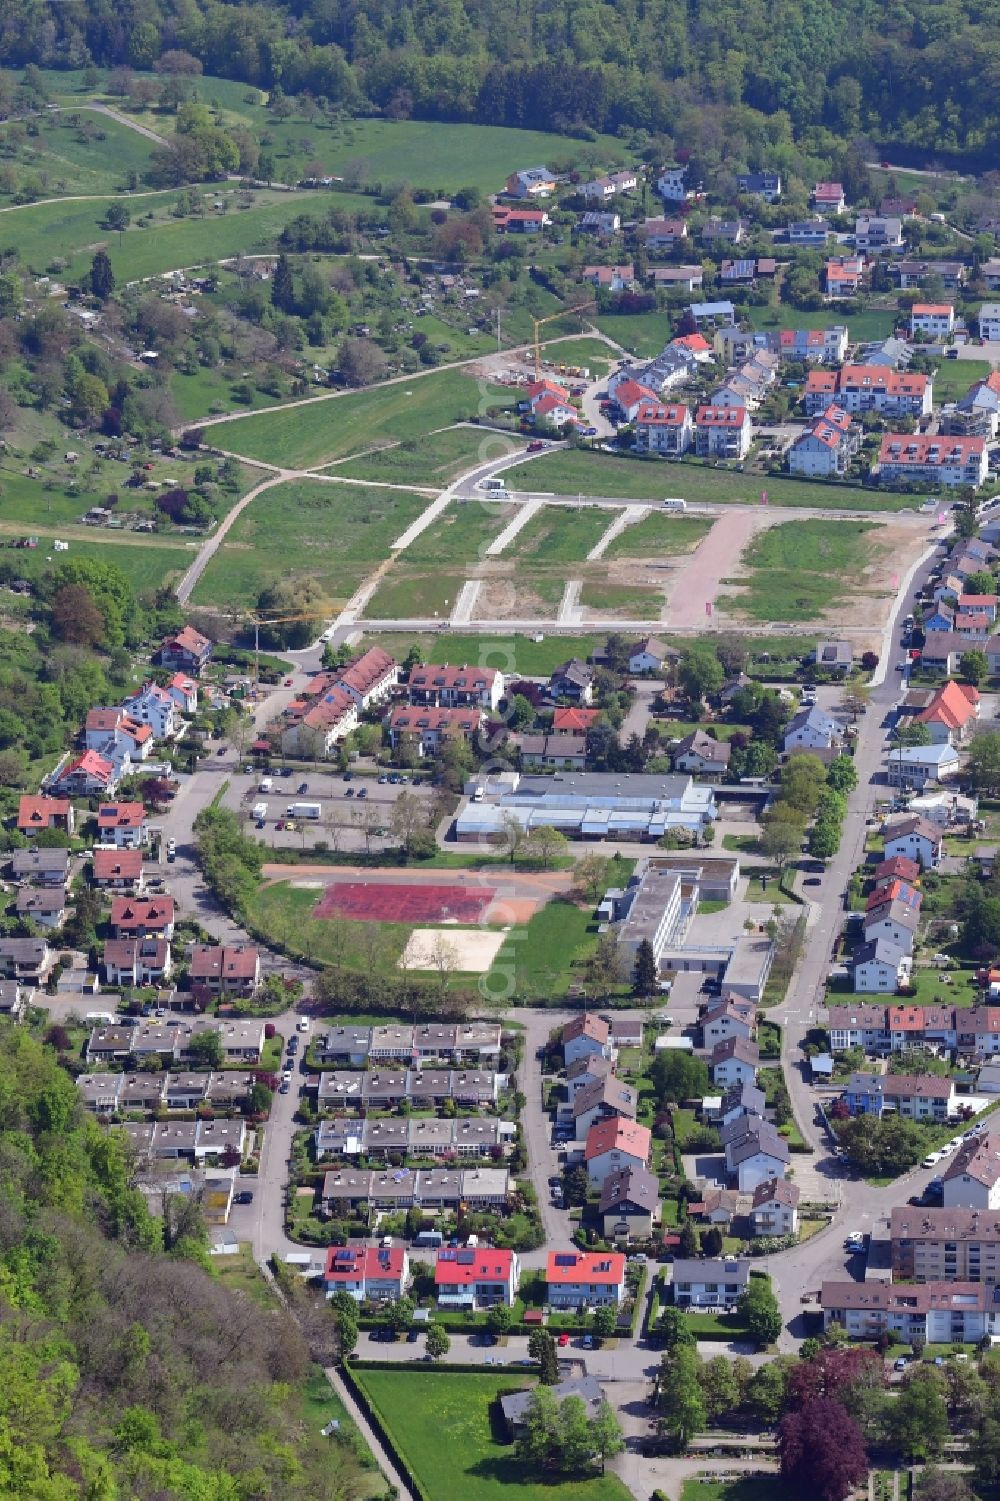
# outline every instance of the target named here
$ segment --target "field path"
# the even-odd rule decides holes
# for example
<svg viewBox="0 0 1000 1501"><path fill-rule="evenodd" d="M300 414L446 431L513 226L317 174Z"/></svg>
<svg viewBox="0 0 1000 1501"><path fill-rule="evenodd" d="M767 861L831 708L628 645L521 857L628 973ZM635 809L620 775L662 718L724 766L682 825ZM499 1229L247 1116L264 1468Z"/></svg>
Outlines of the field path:
<svg viewBox="0 0 1000 1501"><path fill-rule="evenodd" d="M747 508L733 511L720 518L691 555L686 567L678 573L663 629L704 629L707 617L706 605L714 605L724 580L737 573L745 549L758 531L785 519L779 512L763 507L756 511Z"/></svg>
<svg viewBox="0 0 1000 1501"><path fill-rule="evenodd" d="M296 477L295 471L276 470L245 494L226 515L213 535L205 541L197 556L183 576L175 591L179 602L183 604L187 602L210 560L215 554L231 528L243 511L258 495L282 482Z"/></svg>
<svg viewBox="0 0 1000 1501"><path fill-rule="evenodd" d="M602 557L606 549L615 538L629 526L643 519L650 509L648 505L637 504L626 508L613 522L587 555L586 561L596 561Z"/></svg>

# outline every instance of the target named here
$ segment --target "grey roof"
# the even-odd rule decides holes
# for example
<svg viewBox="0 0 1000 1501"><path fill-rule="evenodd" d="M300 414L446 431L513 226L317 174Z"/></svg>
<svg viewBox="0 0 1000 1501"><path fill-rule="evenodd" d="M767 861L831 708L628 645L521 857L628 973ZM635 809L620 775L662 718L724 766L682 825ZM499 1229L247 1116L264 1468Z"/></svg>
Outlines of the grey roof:
<svg viewBox="0 0 1000 1501"><path fill-rule="evenodd" d="M736 1108L743 1107L748 1113L763 1116L766 1105L766 1095L756 1084L746 1081L727 1091L722 1100L722 1113L724 1114Z"/></svg>
<svg viewBox="0 0 1000 1501"><path fill-rule="evenodd" d="M735 1167L760 1152L786 1163L791 1159L787 1142L771 1127L766 1123L733 1145L729 1158L730 1166Z"/></svg>
<svg viewBox="0 0 1000 1501"><path fill-rule="evenodd" d="M896 942L883 936L859 946L847 961L848 967L853 969L862 964L874 961L881 962L894 969L898 969L900 960L906 956L906 951Z"/></svg>
<svg viewBox="0 0 1000 1501"><path fill-rule="evenodd" d="M578 1117L597 1106L604 1104L617 1113L633 1119L636 1117L638 1100L637 1092L633 1087L614 1075L608 1075L585 1086L577 1092L573 1106L574 1117Z"/></svg>
<svg viewBox="0 0 1000 1501"><path fill-rule="evenodd" d="M724 1260L720 1258L700 1259L688 1259L680 1258L675 1260L672 1266L672 1283L683 1282L703 1283L708 1282L736 1283L741 1286L745 1286L749 1277L750 1263L747 1259Z"/></svg>
<svg viewBox="0 0 1000 1501"><path fill-rule="evenodd" d="M643 1211L653 1213L659 1202L659 1181L644 1165L614 1172L605 1179L601 1191L599 1210L601 1214L609 1213L624 1204L633 1204Z"/></svg>
<svg viewBox="0 0 1000 1501"><path fill-rule="evenodd" d="M587 1404L589 1416L593 1416L604 1397L603 1389L595 1376L585 1375L564 1380L551 1388L553 1396L559 1401L570 1396L580 1397ZM501 1398L501 1408L508 1427L513 1428L525 1423L536 1388L519 1392L515 1392Z"/></svg>

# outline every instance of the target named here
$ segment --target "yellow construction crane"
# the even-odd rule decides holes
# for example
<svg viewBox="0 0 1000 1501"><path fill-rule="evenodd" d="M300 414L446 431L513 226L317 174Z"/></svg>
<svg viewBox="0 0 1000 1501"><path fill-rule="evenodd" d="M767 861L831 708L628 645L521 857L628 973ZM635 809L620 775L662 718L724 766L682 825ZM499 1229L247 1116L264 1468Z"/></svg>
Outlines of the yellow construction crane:
<svg viewBox="0 0 1000 1501"><path fill-rule="evenodd" d="M539 330L541 326L568 316L590 309L596 308L597 304L596 299L591 299L571 308L566 308L542 318L533 318L534 372L536 382L540 377L540 355Z"/></svg>

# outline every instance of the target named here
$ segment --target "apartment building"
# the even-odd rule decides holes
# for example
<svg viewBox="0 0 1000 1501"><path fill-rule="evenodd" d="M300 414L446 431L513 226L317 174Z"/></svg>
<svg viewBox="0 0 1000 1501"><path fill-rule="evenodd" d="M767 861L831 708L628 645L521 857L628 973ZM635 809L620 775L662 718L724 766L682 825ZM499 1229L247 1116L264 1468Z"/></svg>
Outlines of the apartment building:
<svg viewBox="0 0 1000 1501"><path fill-rule="evenodd" d="M890 1235L893 1279L914 1282L980 1282L995 1286L1000 1280L1000 1213L976 1208L946 1207L925 1208L906 1205L892 1209Z"/></svg>

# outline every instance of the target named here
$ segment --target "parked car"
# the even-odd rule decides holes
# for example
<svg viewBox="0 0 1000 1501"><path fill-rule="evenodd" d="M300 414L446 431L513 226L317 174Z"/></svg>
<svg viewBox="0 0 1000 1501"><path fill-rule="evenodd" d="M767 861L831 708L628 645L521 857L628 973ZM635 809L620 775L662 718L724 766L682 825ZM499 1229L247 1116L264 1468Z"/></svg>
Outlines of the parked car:
<svg viewBox="0 0 1000 1501"><path fill-rule="evenodd" d="M234 1203L238 1205L247 1205L252 1203L254 1198L253 1191L249 1190L242 1190L234 1196Z"/></svg>

